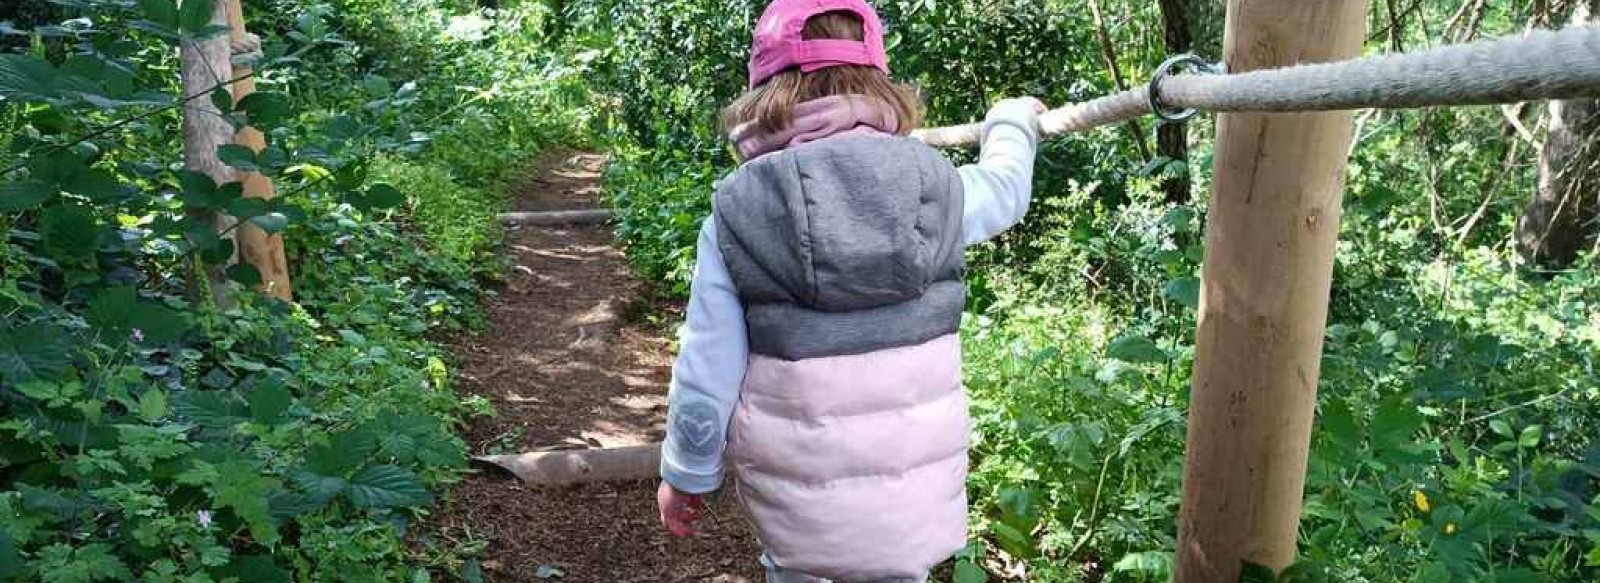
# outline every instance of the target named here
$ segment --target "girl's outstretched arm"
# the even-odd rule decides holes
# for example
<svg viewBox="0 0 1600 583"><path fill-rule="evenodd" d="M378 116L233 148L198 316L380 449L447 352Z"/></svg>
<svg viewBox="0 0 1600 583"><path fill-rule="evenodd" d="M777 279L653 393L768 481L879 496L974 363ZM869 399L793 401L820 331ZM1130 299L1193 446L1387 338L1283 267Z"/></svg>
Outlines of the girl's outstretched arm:
<svg viewBox="0 0 1600 583"><path fill-rule="evenodd" d="M1022 219L1028 209L1031 199L1032 176L1039 133L1038 114L1044 110L1044 105L1035 98L1003 100L988 112L983 127L979 162L959 168L965 194L963 221L966 243L972 245L983 242L1001 233Z"/></svg>
<svg viewBox="0 0 1600 583"><path fill-rule="evenodd" d="M660 471L665 482L682 493L699 494L714 491L721 487L727 427L739 394L747 366L748 346L744 313L716 240L717 231L713 218L708 218L702 225L697 246L696 264L685 323L679 330L679 351L670 388L666 439L663 446Z"/></svg>

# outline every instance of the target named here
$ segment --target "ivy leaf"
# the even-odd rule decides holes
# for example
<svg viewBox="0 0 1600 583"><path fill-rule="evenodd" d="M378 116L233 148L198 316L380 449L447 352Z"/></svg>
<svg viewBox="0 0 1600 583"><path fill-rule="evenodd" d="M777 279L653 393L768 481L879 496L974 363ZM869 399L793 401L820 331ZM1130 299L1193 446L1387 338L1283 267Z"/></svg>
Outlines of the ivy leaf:
<svg viewBox="0 0 1600 583"><path fill-rule="evenodd" d="M1107 357L1131 363L1162 363L1168 361L1168 355L1153 342L1143 337L1130 335L1119 338L1111 343L1107 351Z"/></svg>
<svg viewBox="0 0 1600 583"><path fill-rule="evenodd" d="M270 235L280 233L288 227L288 217L282 213L276 212L269 212L260 215L251 217L249 221Z"/></svg>
<svg viewBox="0 0 1600 583"><path fill-rule="evenodd" d="M177 25L182 31L195 36L201 36L209 33L213 14L214 4L211 0L183 0L177 16ZM232 108L224 108L223 111L228 111Z"/></svg>
<svg viewBox="0 0 1600 583"><path fill-rule="evenodd" d="M247 405L229 391L190 391L179 394L174 400L174 411L179 415L207 428L227 430L249 420Z"/></svg>
<svg viewBox="0 0 1600 583"><path fill-rule="evenodd" d="M179 16L179 10L175 0L139 0L139 4L145 19L153 23L169 29L177 29L180 23Z"/></svg>
<svg viewBox="0 0 1600 583"><path fill-rule="evenodd" d="M424 505L431 502L432 496L421 481L409 470L398 466L388 465L368 467L350 478L345 492L353 505L359 508L392 508Z"/></svg>
<svg viewBox="0 0 1600 583"><path fill-rule="evenodd" d="M248 147L236 144L225 144L218 147L217 154L220 161L226 165L241 171L254 172L259 170L255 152Z"/></svg>
<svg viewBox="0 0 1600 583"><path fill-rule="evenodd" d="M290 117L293 111L286 96L280 93L272 92L256 92L239 101L237 105L237 110L244 111L251 125L264 131L283 125Z"/></svg>
<svg viewBox="0 0 1600 583"><path fill-rule="evenodd" d="M263 277L259 270L254 266L248 263L241 262L230 266L226 269L226 274L229 279L244 286L253 288L260 285L263 281Z"/></svg>
<svg viewBox="0 0 1600 583"><path fill-rule="evenodd" d="M51 184L37 180L23 180L0 184L0 212L19 212L32 209L47 201L57 193L56 188Z"/></svg>
<svg viewBox="0 0 1600 583"><path fill-rule="evenodd" d="M72 342L66 332L44 323L38 323L9 329L0 330L0 378L12 383L21 383L33 380L45 380L58 378L68 371L71 364Z"/></svg>
<svg viewBox="0 0 1600 583"><path fill-rule="evenodd" d="M1191 277L1172 279L1167 284L1164 291L1165 296L1190 309L1197 309L1199 304L1200 282L1197 278Z"/></svg>

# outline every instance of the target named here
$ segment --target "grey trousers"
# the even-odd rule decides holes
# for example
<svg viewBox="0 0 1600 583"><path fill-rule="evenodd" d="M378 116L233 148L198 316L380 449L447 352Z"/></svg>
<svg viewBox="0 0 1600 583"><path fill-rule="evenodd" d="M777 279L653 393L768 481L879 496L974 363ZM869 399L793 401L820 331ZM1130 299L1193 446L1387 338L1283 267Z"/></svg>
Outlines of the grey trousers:
<svg viewBox="0 0 1600 583"><path fill-rule="evenodd" d="M763 554L760 559L761 564L767 571L767 583L835 583L830 580L794 571L783 569L775 565L767 555ZM870 581L852 582L848 583L926 583L927 576L911 578L896 578Z"/></svg>

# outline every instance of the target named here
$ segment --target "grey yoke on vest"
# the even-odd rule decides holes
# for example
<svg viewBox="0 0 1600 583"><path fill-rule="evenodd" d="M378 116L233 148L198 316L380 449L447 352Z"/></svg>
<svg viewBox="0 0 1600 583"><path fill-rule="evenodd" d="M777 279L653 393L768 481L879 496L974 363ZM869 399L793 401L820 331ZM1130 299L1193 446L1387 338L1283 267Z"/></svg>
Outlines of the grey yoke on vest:
<svg viewBox="0 0 1600 583"><path fill-rule="evenodd" d="M965 299L962 219L963 189L954 165L920 141L901 137L847 135L817 141L750 160L719 183L713 200L720 249L745 308L751 352L789 360L855 354L918 344L957 331Z"/></svg>

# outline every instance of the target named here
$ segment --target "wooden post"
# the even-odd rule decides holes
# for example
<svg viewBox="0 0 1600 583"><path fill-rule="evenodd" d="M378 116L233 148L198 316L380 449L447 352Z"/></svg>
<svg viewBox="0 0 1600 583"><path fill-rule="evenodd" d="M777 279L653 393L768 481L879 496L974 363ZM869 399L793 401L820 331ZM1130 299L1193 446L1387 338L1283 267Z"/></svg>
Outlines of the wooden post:
<svg viewBox="0 0 1600 583"><path fill-rule="evenodd" d="M287 301L292 300L292 288L281 234L269 234L253 224L244 224L237 229L237 242L240 259L257 268L263 280L257 291ZM239 172L245 197L269 200L275 198L275 189L270 179L258 172ZM238 44L249 38L240 0L226 0L226 11L231 43ZM254 92L256 84L251 66L238 65L233 69L235 78L243 78L233 85L232 94L236 104ZM259 153L266 147L265 136L256 127L246 126L236 134L235 143Z"/></svg>
<svg viewBox="0 0 1600 583"><path fill-rule="evenodd" d="M1227 114L1219 115L1213 198L1210 204L1176 561L1177 583L1237 583L1244 561L1281 571L1294 561L1329 294L1352 121L1349 112L1305 114ZM1365 35L1366 0L1229 0L1224 52L1230 73L1347 58L1359 55Z"/></svg>
<svg viewBox="0 0 1600 583"><path fill-rule="evenodd" d="M233 182L235 173L218 159L217 148L231 140L233 128L221 115L211 98L200 98L187 101L182 110L184 169L206 174L219 184ZM184 40L180 43L181 82L183 95L206 94L233 77L229 43L225 36L200 41ZM220 308L232 307L224 266L207 265L196 270L204 273L191 274L190 301L200 302L204 297L200 292L202 285L209 290L211 302ZM219 232L232 225L231 219L220 213L206 213L195 218L210 222ZM216 0L212 20L213 25L226 25L226 0ZM186 0L193 2L209 0Z"/></svg>

